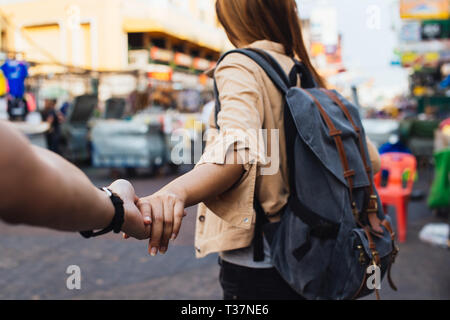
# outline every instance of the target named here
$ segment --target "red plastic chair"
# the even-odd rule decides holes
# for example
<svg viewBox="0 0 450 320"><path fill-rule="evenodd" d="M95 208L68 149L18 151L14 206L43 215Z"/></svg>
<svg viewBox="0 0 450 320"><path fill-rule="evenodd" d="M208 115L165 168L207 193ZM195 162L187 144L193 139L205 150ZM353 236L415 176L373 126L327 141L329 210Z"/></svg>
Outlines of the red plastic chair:
<svg viewBox="0 0 450 320"><path fill-rule="evenodd" d="M374 182L384 208L386 213L387 206L390 205L394 206L396 210L397 220L397 226L398 240L401 242L406 242L408 206L410 196L412 191L417 169L417 160L413 155L404 153L386 153L381 155L381 171L375 175ZM382 178L383 172L387 172L388 175L386 184L382 182L383 176Z"/></svg>

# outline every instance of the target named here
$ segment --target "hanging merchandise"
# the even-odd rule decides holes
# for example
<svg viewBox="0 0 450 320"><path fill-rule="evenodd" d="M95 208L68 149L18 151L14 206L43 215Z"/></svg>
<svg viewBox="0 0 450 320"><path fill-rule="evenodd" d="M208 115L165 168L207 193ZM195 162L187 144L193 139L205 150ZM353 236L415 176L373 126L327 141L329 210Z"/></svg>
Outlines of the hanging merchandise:
<svg viewBox="0 0 450 320"><path fill-rule="evenodd" d="M34 94L30 93L25 93L24 97L27 103L28 108L29 112L33 112L37 111L37 107L36 100Z"/></svg>
<svg viewBox="0 0 450 320"><path fill-rule="evenodd" d="M22 98L25 92L25 80L28 76L28 67L26 63L15 60L6 60L4 64L2 65L1 69L8 81L9 86L11 95L16 98Z"/></svg>
<svg viewBox="0 0 450 320"><path fill-rule="evenodd" d="M8 92L8 88L9 89L7 80L3 73L4 72L0 72L0 97L1 97L5 96Z"/></svg>

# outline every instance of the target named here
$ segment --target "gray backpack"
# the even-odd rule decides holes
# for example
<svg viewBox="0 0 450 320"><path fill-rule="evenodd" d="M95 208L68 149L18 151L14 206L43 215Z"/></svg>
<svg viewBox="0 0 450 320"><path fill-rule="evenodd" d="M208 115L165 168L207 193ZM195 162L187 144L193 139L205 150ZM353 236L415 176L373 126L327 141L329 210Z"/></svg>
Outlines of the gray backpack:
<svg viewBox="0 0 450 320"><path fill-rule="evenodd" d="M391 279L390 270L398 251L394 241L395 235L392 229L389 217L384 214L378 195L374 187L372 171L365 136L358 109L336 92L318 88L309 70L301 63L295 60L295 66L288 76L274 58L264 51L252 49L240 49L226 52L219 61L232 52L243 54L255 61L266 73L283 95L285 102L284 120L290 179L291 195L278 223L267 223L266 217L259 203L255 199L255 210L257 214L254 243L256 261L263 259L263 235L270 245L272 262L286 282L298 293L308 299L356 299L375 292L378 299L381 280L387 272L389 283L393 289L397 290ZM372 221L378 221L384 232L377 232L370 226ZM216 85L216 125L220 106L219 96ZM302 88L295 86L299 75L301 79Z"/></svg>

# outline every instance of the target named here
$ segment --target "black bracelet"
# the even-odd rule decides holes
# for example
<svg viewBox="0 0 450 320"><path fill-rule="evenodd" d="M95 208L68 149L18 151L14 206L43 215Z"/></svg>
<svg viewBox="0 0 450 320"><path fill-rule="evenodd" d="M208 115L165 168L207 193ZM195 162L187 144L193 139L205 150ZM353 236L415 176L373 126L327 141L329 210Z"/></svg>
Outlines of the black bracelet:
<svg viewBox="0 0 450 320"><path fill-rule="evenodd" d="M115 211L114 217L109 226L104 229L97 232L91 231L85 231L79 232L83 237L89 239L87 238L97 237L103 235L112 231L115 233L119 233L121 231L124 221L124 208L122 199L117 195L107 188L99 188L106 192L109 196L113 204Z"/></svg>

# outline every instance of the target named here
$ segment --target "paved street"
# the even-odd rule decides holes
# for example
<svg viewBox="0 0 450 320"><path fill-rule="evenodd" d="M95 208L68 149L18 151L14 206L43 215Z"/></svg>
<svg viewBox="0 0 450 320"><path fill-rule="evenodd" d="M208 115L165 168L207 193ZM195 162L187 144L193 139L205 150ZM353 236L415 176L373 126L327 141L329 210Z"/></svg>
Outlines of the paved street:
<svg viewBox="0 0 450 320"><path fill-rule="evenodd" d="M217 255L213 255L199 260L194 257L193 242L195 219L195 208L190 208L188 217L184 221L180 236L169 249L166 255L154 257L148 256L146 243L133 240L122 240L119 236L111 235L93 240L86 240L77 235L23 227L11 227L0 223L0 299L221 299L221 293L218 277ZM450 252L420 242L417 235L423 225L432 221L440 221L431 214L423 202L411 202L410 209L409 230L407 243L400 246L400 254L392 272L399 289L397 293L393 292L384 280L380 296L385 299L450 299ZM143 196L154 192L174 177L152 178L143 176L132 180L139 195ZM66 268L70 265L77 265L82 269L82 289L71 291L66 288ZM105 185L110 179L107 171L90 169L86 172L98 186ZM425 188L429 182L425 174L418 186Z"/></svg>

